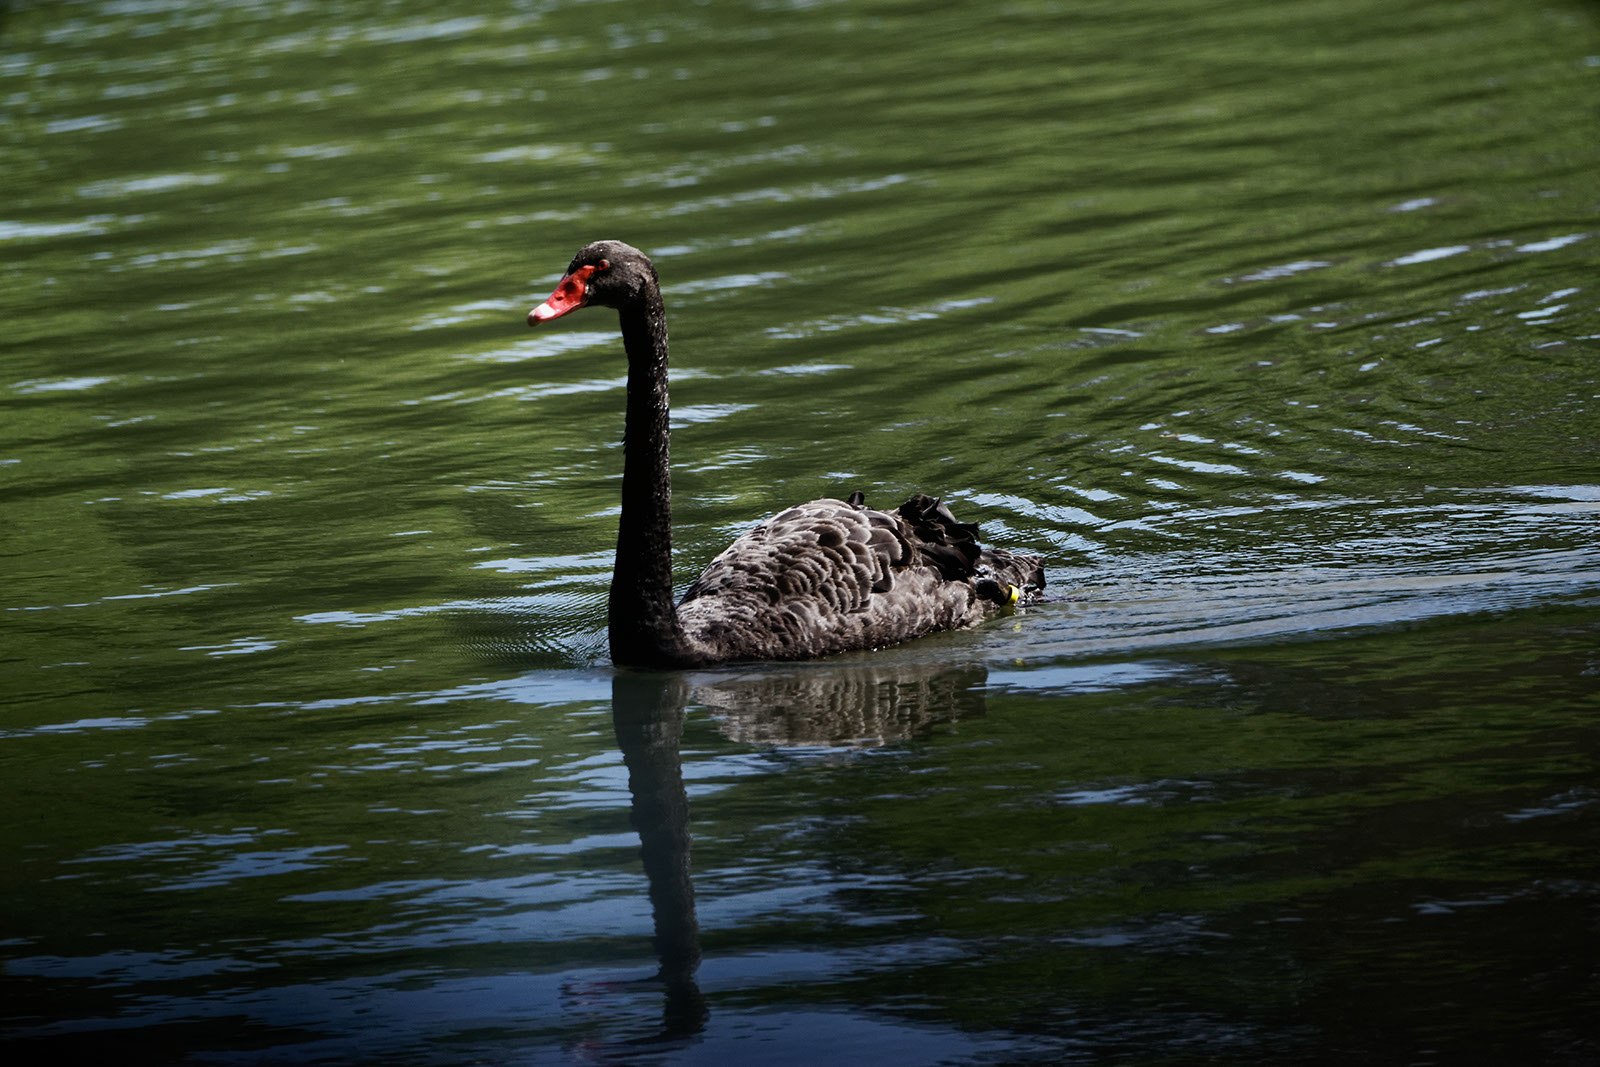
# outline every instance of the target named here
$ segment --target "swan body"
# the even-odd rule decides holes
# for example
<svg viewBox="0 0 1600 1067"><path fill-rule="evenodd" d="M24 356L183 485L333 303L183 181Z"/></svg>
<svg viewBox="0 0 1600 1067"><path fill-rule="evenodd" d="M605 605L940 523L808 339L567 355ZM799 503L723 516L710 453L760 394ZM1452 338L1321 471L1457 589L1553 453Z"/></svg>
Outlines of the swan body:
<svg viewBox="0 0 1600 1067"><path fill-rule="evenodd" d="M621 242L601 240L579 251L552 295L528 314L529 325L539 325L591 304L616 308L629 364L622 509L609 606L608 630L613 660L621 666L687 667L746 660L800 659L886 646L928 633L970 626L1002 608L1037 598L1045 583L1041 557L979 546L976 526L959 522L941 502L919 494L892 512L868 508L860 492L846 500L822 499L791 507L739 537L707 566L675 606L672 599L666 321L656 271L645 254Z"/></svg>

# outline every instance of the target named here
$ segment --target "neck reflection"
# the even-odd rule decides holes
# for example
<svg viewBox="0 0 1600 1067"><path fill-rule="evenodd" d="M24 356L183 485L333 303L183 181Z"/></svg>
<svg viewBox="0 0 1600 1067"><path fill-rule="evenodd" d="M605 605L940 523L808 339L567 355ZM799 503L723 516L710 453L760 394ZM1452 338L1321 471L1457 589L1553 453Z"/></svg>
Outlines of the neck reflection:
<svg viewBox="0 0 1600 1067"><path fill-rule="evenodd" d="M613 726L628 772L631 799L630 821L639 835L653 915L653 943L659 962L658 977L666 986L662 1037L699 1033L709 1015L694 976L702 959L691 874L688 800L683 781L680 751L688 689L679 675L621 671L612 678Z"/></svg>

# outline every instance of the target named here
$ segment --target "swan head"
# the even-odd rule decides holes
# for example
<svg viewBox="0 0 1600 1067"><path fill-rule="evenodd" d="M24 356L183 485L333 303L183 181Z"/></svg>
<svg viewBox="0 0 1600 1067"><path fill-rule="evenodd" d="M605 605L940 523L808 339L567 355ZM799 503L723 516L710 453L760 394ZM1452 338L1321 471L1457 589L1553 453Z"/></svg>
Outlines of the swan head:
<svg viewBox="0 0 1600 1067"><path fill-rule="evenodd" d="M621 308L640 302L653 289L658 289L658 279L652 263L644 253L620 241L597 241L582 248L570 263L563 277L549 297L528 314L528 324L533 326L561 317L582 307L593 305Z"/></svg>

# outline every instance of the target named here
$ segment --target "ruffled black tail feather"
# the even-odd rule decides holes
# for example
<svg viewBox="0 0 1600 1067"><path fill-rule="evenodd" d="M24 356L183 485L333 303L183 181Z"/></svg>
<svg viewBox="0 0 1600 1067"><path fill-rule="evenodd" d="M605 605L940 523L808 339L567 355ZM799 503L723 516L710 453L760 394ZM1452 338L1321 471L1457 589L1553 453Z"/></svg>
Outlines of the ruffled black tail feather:
<svg viewBox="0 0 1600 1067"><path fill-rule="evenodd" d="M946 580L978 579L980 597L1002 603L1036 600L1045 585L1042 557L1015 553L1000 549L984 549L978 541L979 525L959 521L943 501L917 493L900 506L896 513L914 535L899 563L921 562L935 567ZM846 503L859 510L870 510L861 491L849 493Z"/></svg>
<svg viewBox="0 0 1600 1067"><path fill-rule="evenodd" d="M975 573L981 551L977 540L978 528L976 524L959 522L942 501L917 493L898 508L898 513L908 524L919 541L918 548L923 558L938 569L947 580L965 580Z"/></svg>

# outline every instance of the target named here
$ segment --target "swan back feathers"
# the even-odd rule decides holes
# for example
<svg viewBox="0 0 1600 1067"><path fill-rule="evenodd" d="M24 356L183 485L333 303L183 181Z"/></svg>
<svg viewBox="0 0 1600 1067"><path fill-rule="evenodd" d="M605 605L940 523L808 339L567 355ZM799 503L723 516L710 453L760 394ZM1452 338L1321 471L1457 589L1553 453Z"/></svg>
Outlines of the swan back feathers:
<svg viewBox="0 0 1600 1067"><path fill-rule="evenodd" d="M1001 607L1036 596L1045 583L1040 558L980 548L975 525L961 523L939 502L919 494L893 513L869 508L857 493L848 501L822 499L791 507L744 534L716 557L684 594L677 613L696 658L706 661L807 658L846 650L882 647L935 631L968 626Z"/></svg>

